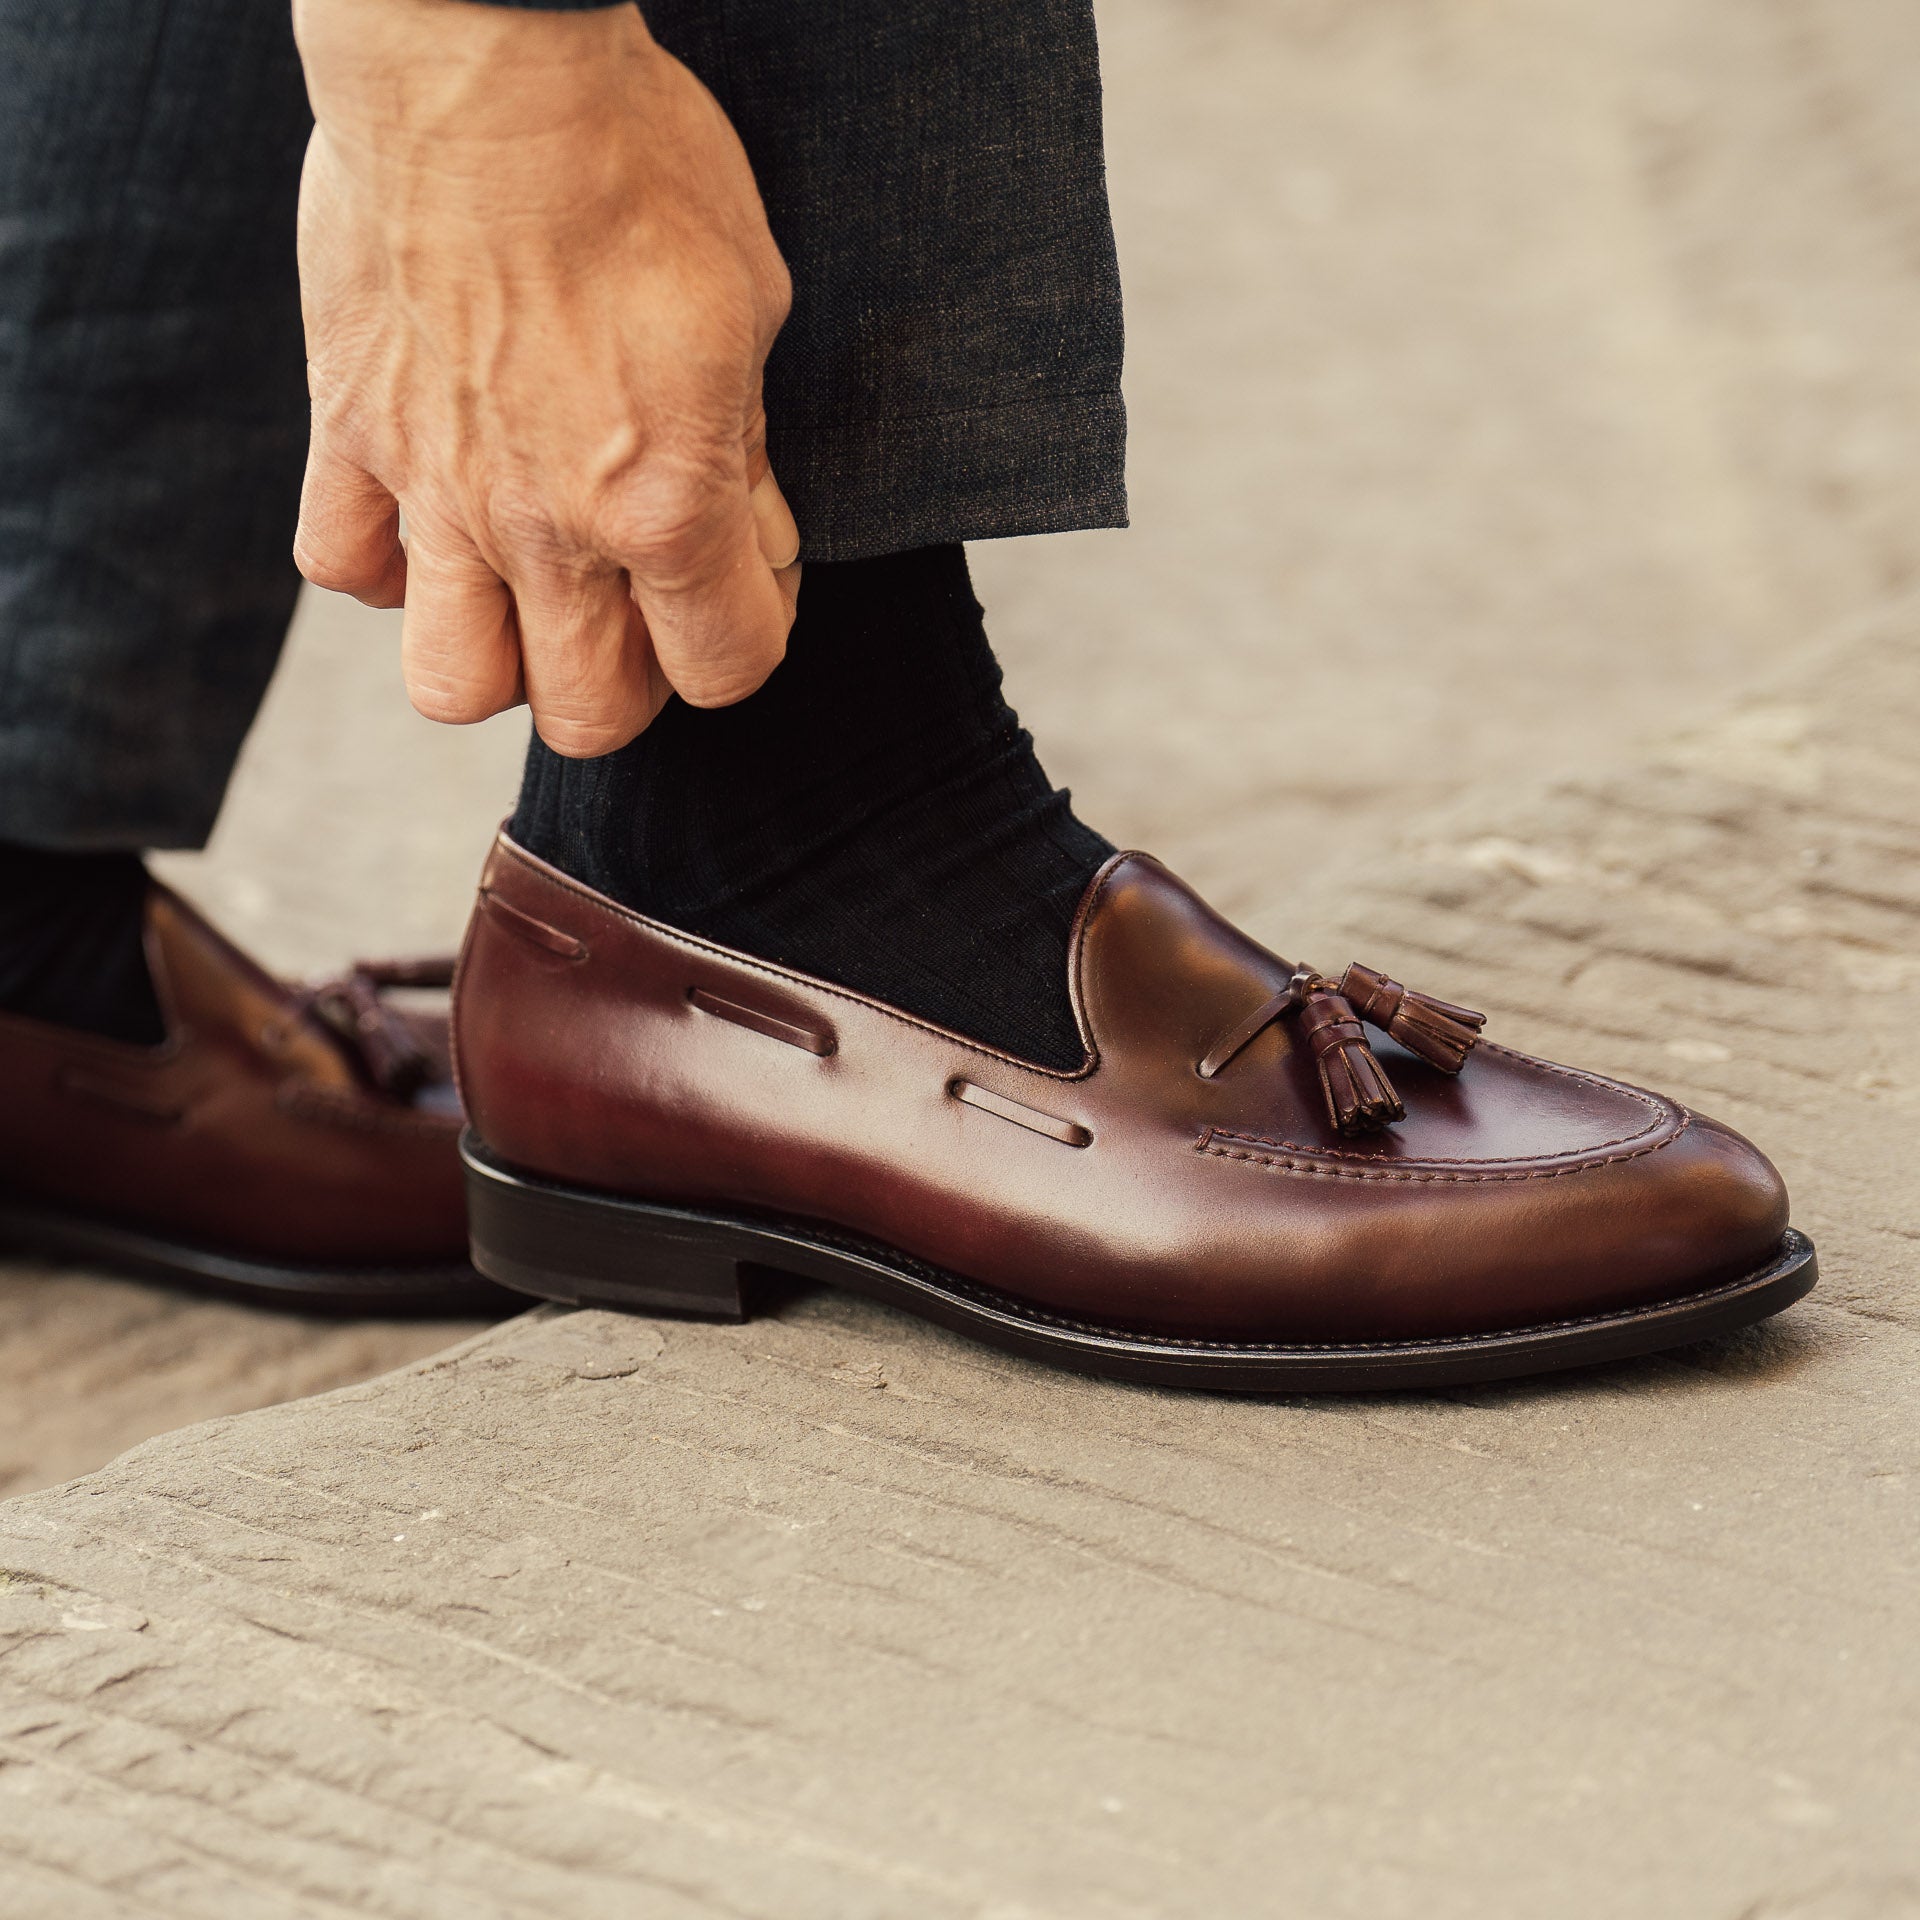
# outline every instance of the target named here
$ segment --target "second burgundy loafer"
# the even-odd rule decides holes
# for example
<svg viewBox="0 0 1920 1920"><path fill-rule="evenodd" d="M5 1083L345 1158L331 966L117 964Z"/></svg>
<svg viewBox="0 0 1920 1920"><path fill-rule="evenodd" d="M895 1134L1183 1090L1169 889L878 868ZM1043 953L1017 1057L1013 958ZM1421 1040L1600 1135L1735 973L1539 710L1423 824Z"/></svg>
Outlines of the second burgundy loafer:
<svg viewBox="0 0 1920 1920"><path fill-rule="evenodd" d="M457 1101L448 1074L445 1017L402 1013L385 1003L383 987L413 982L432 969L362 967L321 988L297 990L269 977L172 891L155 883L146 904L145 949L167 1031L162 1045L141 1047L11 1015L0 1015L0 1246L77 1259L294 1309L373 1314L498 1314L512 1298L477 1277L467 1260Z"/></svg>
<svg viewBox="0 0 1920 1920"><path fill-rule="evenodd" d="M506 1286L578 1304L740 1317L745 1273L767 1268L851 1287L1018 1351L1094 1372L1249 1392L1372 1388L1481 1380L1639 1354L1729 1330L1784 1308L1814 1284L1813 1248L1789 1227L1781 1178L1743 1137L1658 1095L1483 1042L1480 1018L1357 966L1336 981L1279 959L1228 924L1150 857L1117 855L1090 884L1071 943L1071 991L1087 1053L1077 1072L1053 1073L982 1047L872 1000L686 936L589 891L502 839L487 866L455 993L455 1049L472 1128L465 1144L474 1264Z"/></svg>

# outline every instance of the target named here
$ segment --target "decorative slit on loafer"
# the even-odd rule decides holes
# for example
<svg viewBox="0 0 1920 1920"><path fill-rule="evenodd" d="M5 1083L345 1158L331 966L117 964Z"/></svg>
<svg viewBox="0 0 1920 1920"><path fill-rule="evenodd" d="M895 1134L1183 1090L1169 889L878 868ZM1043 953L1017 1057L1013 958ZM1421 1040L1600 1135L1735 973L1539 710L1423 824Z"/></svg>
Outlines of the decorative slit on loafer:
<svg viewBox="0 0 1920 1920"><path fill-rule="evenodd" d="M702 988L690 987L687 998L697 1008L713 1016L820 1057L828 1057L835 1054L837 1043L833 1033L809 1028L714 994Z"/></svg>
<svg viewBox="0 0 1920 1920"><path fill-rule="evenodd" d="M957 1077L948 1083L948 1091L955 1099L1036 1133L1075 1148L1084 1148L1091 1144L1093 1136L1086 1127L1026 1106Z"/></svg>

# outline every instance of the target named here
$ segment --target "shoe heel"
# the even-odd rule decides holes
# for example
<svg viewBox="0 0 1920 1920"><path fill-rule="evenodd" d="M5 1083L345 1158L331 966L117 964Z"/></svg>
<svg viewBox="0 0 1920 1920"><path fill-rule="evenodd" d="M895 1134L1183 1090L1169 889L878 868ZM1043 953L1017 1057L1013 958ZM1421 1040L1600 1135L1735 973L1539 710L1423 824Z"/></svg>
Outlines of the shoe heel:
<svg viewBox="0 0 1920 1920"><path fill-rule="evenodd" d="M720 1229L669 1210L526 1179L498 1165L472 1135L462 1142L472 1264L482 1275L516 1291L573 1305L738 1321L747 1319L740 1260Z"/></svg>

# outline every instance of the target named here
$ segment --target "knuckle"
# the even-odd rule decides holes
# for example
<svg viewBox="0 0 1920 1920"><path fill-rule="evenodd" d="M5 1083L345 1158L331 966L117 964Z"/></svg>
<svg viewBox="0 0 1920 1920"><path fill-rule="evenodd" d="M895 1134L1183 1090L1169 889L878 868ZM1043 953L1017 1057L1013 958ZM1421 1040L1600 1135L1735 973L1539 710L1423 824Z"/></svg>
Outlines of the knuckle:
<svg viewBox="0 0 1920 1920"><path fill-rule="evenodd" d="M623 723L543 716L536 719L536 728L543 743L560 757L580 759L601 757L627 744L638 729Z"/></svg>
<svg viewBox="0 0 1920 1920"><path fill-rule="evenodd" d="M610 551L617 552L630 569L659 587L672 588L696 582L730 551L729 535L745 501L733 497L738 482L727 457L717 453L703 460L679 462L672 471L651 476L646 485L632 489L615 509L605 533Z"/></svg>
<svg viewBox="0 0 1920 1920"><path fill-rule="evenodd" d="M700 708L719 708L736 704L758 691L786 655L784 637L778 644L750 656L732 653L723 658L682 666L674 679L675 690L688 705Z"/></svg>
<svg viewBox="0 0 1920 1920"><path fill-rule="evenodd" d="M364 564L351 561L336 550L327 548L303 532L294 541L293 556L297 570L311 584L323 590L351 594L374 584L373 571Z"/></svg>
<svg viewBox="0 0 1920 1920"><path fill-rule="evenodd" d="M696 522L686 522L655 530L635 542L635 557L648 580L655 585L671 588L693 584L704 571L712 544L707 528Z"/></svg>
<svg viewBox="0 0 1920 1920"><path fill-rule="evenodd" d="M490 689L468 680L438 674L415 671L408 676L407 687L410 701L415 710L428 720L447 725L469 725L485 719L502 710L507 703Z"/></svg>
<svg viewBox="0 0 1920 1920"><path fill-rule="evenodd" d="M417 688L410 691L411 704L421 716L436 723L448 725L469 725L489 717L498 707L467 694L439 688Z"/></svg>
<svg viewBox="0 0 1920 1920"><path fill-rule="evenodd" d="M687 705L702 710L721 709L740 703L759 690L765 679L763 675L752 678L741 676L717 676L677 686L675 690Z"/></svg>
<svg viewBox="0 0 1920 1920"><path fill-rule="evenodd" d="M520 480L497 482L487 490L483 502L483 521L493 540L505 549L536 554L548 554L559 545L556 515L541 489Z"/></svg>

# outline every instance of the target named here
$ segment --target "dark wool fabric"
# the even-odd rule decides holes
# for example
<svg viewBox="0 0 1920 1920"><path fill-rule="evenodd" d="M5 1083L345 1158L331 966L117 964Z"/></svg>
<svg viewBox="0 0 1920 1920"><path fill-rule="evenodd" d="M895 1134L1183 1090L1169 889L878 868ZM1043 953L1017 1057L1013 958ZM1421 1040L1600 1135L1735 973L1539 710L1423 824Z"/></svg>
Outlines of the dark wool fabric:
<svg viewBox="0 0 1920 1920"><path fill-rule="evenodd" d="M130 853L62 855L0 843L0 1012L56 1023L139 1045L158 1045L165 1037L164 1024L144 955L144 912L149 880L139 857Z"/></svg>
<svg viewBox="0 0 1920 1920"><path fill-rule="evenodd" d="M0 838L74 849L201 845L209 832L235 756L271 673L299 586L290 551L307 435L303 340L294 265L293 207L309 119L285 6L210 0L0 0Z"/></svg>
<svg viewBox="0 0 1920 1920"><path fill-rule="evenodd" d="M0 837L72 849L203 844L277 653L297 586L289 554L306 435L292 220L308 114L285 7L248 0L0 0ZM744 139L795 282L795 306L766 373L771 452L812 561L860 558L927 544L1123 522L1120 307L1103 178L1096 48L1089 0L1012 0L992 8L887 0L653 0L649 24L717 93Z"/></svg>
<svg viewBox="0 0 1920 1920"><path fill-rule="evenodd" d="M959 546L945 545L913 554L808 568L787 657L762 690L734 708L700 711L672 701L643 736L617 753L593 761L564 760L534 741L511 834L531 852L648 915L742 951L832 980L1040 1065L1072 1071L1084 1055L1066 985L1069 932L1089 879L1114 849L1077 819L1037 763L1031 741L1006 703Z"/></svg>

